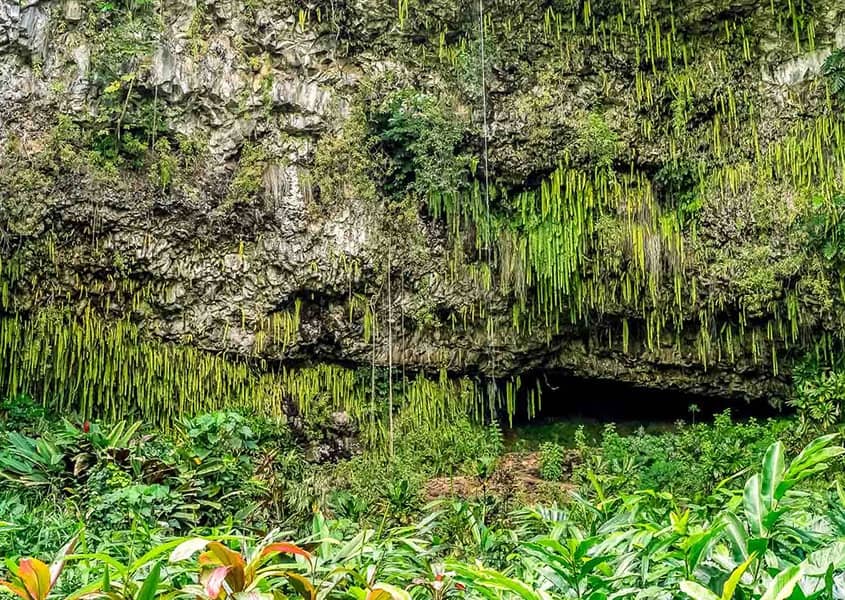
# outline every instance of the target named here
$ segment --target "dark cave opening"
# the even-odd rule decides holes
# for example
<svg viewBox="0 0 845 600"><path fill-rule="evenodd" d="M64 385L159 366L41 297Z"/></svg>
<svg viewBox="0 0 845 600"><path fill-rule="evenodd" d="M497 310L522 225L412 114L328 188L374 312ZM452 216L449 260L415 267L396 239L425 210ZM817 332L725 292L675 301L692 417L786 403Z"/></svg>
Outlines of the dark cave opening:
<svg viewBox="0 0 845 600"><path fill-rule="evenodd" d="M690 393L676 390L644 387L618 381L576 377L564 371L544 370L523 375L521 389L518 395L513 422L514 427L529 427L551 422L566 421L599 424L613 423L630 427L645 426L669 426L681 421L688 423L712 422L716 415L730 409L733 420L764 419L784 416L790 413L789 407L776 407L765 401L749 402L741 398ZM542 398L533 418L529 417L529 391L540 389Z"/></svg>

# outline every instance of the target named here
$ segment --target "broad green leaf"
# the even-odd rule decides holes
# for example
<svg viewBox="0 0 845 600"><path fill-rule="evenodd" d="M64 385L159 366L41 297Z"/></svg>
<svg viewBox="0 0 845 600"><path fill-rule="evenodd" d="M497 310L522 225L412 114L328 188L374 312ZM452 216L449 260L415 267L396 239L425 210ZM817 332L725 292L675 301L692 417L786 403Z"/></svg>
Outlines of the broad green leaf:
<svg viewBox="0 0 845 600"><path fill-rule="evenodd" d="M595 537L588 538L580 542L577 547L574 553L574 559L579 560L586 556L590 549L603 540L602 536L593 536Z"/></svg>
<svg viewBox="0 0 845 600"><path fill-rule="evenodd" d="M804 574L813 577L823 577L830 567L838 571L845 568L845 541L837 541L832 544L819 549L811 553L804 561Z"/></svg>
<svg viewBox="0 0 845 600"><path fill-rule="evenodd" d="M842 447L828 447L839 438L839 434L835 433L819 437L806 446L802 452L791 462L783 477L786 480L798 480L802 479L805 472L815 465L819 463L839 455L845 451Z"/></svg>
<svg viewBox="0 0 845 600"><path fill-rule="evenodd" d="M157 562L153 567L144 582L137 596L136 600L154 600L158 586L161 580L161 562Z"/></svg>
<svg viewBox="0 0 845 600"><path fill-rule="evenodd" d="M728 579L725 583L722 591L721 600L732 600L735 591L743 575L753 561L756 557L756 554L752 553L747 560L735 568Z"/></svg>
<svg viewBox="0 0 845 600"><path fill-rule="evenodd" d="M759 556L763 556L767 550L769 542L769 538L765 537L753 537L748 539L747 543L748 553L755 553Z"/></svg>
<svg viewBox="0 0 845 600"><path fill-rule="evenodd" d="M780 498L775 496L777 489L782 480L785 469L784 452L784 447L782 442L778 441L769 446L764 457L761 488L763 504L767 512L772 510L776 502Z"/></svg>
<svg viewBox="0 0 845 600"><path fill-rule="evenodd" d="M746 560L749 556L748 543L748 538L745 530L738 518L733 512L725 512L722 516L722 522L724 525L724 529L730 540L733 551L734 557L738 562Z"/></svg>
<svg viewBox="0 0 845 600"><path fill-rule="evenodd" d="M458 562L448 561L447 565L448 569L454 571L472 585L474 590L487 595L482 588L487 588L491 590L511 592L523 600L538 600L541 596L524 583L515 579L510 578L494 570L479 566L471 567Z"/></svg>
<svg viewBox="0 0 845 600"><path fill-rule="evenodd" d="M803 576L803 570L801 565L795 565L780 572L772 581L769 585L765 593L759 600L784 600L792 594L793 590Z"/></svg>
<svg viewBox="0 0 845 600"><path fill-rule="evenodd" d="M681 591L695 600L720 600L719 596L703 586L693 581L682 581L680 584Z"/></svg>
<svg viewBox="0 0 845 600"><path fill-rule="evenodd" d="M745 513L751 533L756 536L760 536L764 534L763 520L765 513L762 497L760 476L756 474L748 480L744 489L743 500Z"/></svg>
<svg viewBox="0 0 845 600"><path fill-rule="evenodd" d="M688 567L691 573L696 569L701 558L713 542L717 535L721 534L725 527L725 522L714 525L710 530L693 535L688 538L686 552L686 558ZM743 538L742 544L742 548L745 549L745 542Z"/></svg>

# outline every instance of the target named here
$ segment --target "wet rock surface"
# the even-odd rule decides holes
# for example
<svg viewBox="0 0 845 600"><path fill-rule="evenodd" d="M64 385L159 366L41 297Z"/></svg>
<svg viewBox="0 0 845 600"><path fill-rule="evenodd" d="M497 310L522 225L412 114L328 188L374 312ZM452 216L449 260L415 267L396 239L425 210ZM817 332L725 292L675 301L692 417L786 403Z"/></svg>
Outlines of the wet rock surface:
<svg viewBox="0 0 845 600"><path fill-rule="evenodd" d="M545 368L697 393L752 399L783 396L789 379L764 361L717 359L705 365L695 350L697 323L681 326L683 343L649 347L635 331L627 348L603 335L638 312L628 307L609 307L589 326L564 324L556 333L519 331L511 325L513 299L500 292L489 297L470 282L449 275L450 247L445 225L427 213L423 201L401 217L385 196L363 197L350 179L341 196L328 198L319 178L319 149L342 136L373 80L386 79L434 94L453 85L430 62L437 49L419 50L440 32L419 17L411 31L400 27L395 6L369 0L326 2L154 2L145 18L116 17L97 3L80 0L21 2L0 0L0 143L6 148L0 166L8 183L0 196L0 250L27 263L29 277L13 289L18 309L25 312L49 302L93 302L107 318L129 314L150 336L268 362L325 361L356 365L393 363L411 369L510 374ZM604 55L577 55L562 67L543 41L526 44L521 54L506 45L519 37L512 34L490 47L490 175L518 191L537 184L566 154L588 163L595 160L579 132L587 112L601 113L622 147L612 168L653 170L669 149L641 134L631 84L631 58L622 50ZM783 58L782 39L771 43L778 49L739 66L734 79L762 98L768 131L761 131L762 143L780 136L802 115L791 105L796 95L806 97L805 113L821 110L823 99L811 91L824 59L845 36L843 10L830 1L820 12L815 50ZM168 139L179 177L162 184L162 150L140 168L125 160L115 174L55 133L58 119L95 124L92 152L117 123L132 118L133 106L151 125L147 146ZM784 231L760 242L746 195L704 203L694 244L708 243L737 256L762 243L759 261L776 261L800 252ZM680 26L706 48L715 44L724 14L755 16L760 2L691 3ZM472 38L474 18L461 4L443 0L424 8L446 40ZM472 71L475 46L465 47L466 90L454 112L472 114L464 144L475 153L480 149L479 93ZM296 335L288 343L262 342L257 324L292 310L300 305ZM334 439L314 447L315 460L331 460L350 451L342 414L329 426ZM702 293L732 297L737 272L694 264L710 287ZM455 316L472 304L490 307L496 327L492 340L483 322L455 328ZM494 2L493 15L542 15L546 2ZM366 337L358 306L370 305L382 322L375 348ZM131 308L114 293L119 280L145 290L143 302ZM55 260L45 260L44 247L52 243ZM788 276L770 282L775 295ZM386 273L392 278L391 298L386 297ZM389 353L385 322L393 332Z"/></svg>

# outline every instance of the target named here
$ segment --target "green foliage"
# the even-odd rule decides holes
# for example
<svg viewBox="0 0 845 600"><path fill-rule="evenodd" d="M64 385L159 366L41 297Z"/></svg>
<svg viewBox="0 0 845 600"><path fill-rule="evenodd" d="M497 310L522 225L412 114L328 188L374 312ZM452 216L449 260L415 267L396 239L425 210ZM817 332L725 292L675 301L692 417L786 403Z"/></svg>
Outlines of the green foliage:
<svg viewBox="0 0 845 600"><path fill-rule="evenodd" d="M811 249L820 253L826 262L832 269L841 272L845 269L845 194L837 194L828 201L821 197L815 197L812 204L810 213L806 221L806 225Z"/></svg>
<svg viewBox="0 0 845 600"><path fill-rule="evenodd" d="M51 502L35 502L29 497L0 488L0 556L6 557L27 556L47 556L60 547L78 531L81 522L70 504Z"/></svg>
<svg viewBox="0 0 845 600"><path fill-rule="evenodd" d="M96 98L96 113L82 124L90 134L92 158L104 170L113 172L122 167L138 170L145 165L154 141L166 133L166 126L157 99L141 86L150 67L152 54L158 34L158 26L151 0L111 0L101 3L101 9L93 25L92 82L101 92Z"/></svg>
<svg viewBox="0 0 845 600"><path fill-rule="evenodd" d="M182 420L182 426L187 437L190 442L192 450L199 458L204 458L213 453L239 453L250 450L256 450L258 437L246 417L237 412L229 411L220 411Z"/></svg>
<svg viewBox="0 0 845 600"><path fill-rule="evenodd" d="M370 134L363 109L359 106L354 106L351 114L341 131L332 135L328 134L322 137L317 146L314 169L314 182L318 185L321 199L324 203L338 202L348 198L355 198L365 202L373 202L377 201L376 175L380 166L375 149L377 142Z"/></svg>
<svg viewBox="0 0 845 600"><path fill-rule="evenodd" d="M40 422L43 418L45 413L44 408L33 401L32 398L25 394L19 394L16 396L6 398L0 401L0 428L4 428L12 431L22 431L29 430Z"/></svg>
<svg viewBox="0 0 845 600"><path fill-rule="evenodd" d="M602 115L595 113L589 113L580 125L576 141L576 148L580 156L594 169L608 170L612 168L614 160L618 157L620 150L619 139Z"/></svg>
<svg viewBox="0 0 845 600"><path fill-rule="evenodd" d="M845 373L839 368L833 368L826 366L810 354L793 368L793 394L788 403L797 409L802 430L828 430L841 421L842 407L845 396Z"/></svg>
<svg viewBox="0 0 845 600"><path fill-rule="evenodd" d="M828 80L832 94L845 102L845 48L836 48L826 59L822 68L822 72Z"/></svg>
<svg viewBox="0 0 845 600"><path fill-rule="evenodd" d="M239 161L234 175L230 183L225 203L228 208L239 203L249 203L259 198L264 188L264 175L269 162L269 155L262 145L248 140L241 149Z"/></svg>
<svg viewBox="0 0 845 600"><path fill-rule="evenodd" d="M540 464L540 473L542 478L548 481L559 481L563 478L564 470L565 452L562 446L553 442L545 442L540 447L540 454L539 458Z"/></svg>
<svg viewBox="0 0 845 600"><path fill-rule="evenodd" d="M178 167L177 160L173 153L171 145L167 138L162 137L156 141L154 145L155 159L155 170L157 175L161 190L165 191L169 190Z"/></svg>
<svg viewBox="0 0 845 600"><path fill-rule="evenodd" d="M826 599L836 597L835 584L845 571L845 545L841 540L841 491L831 496L801 488L812 478L823 479L845 451L835 435L815 439L790 461L781 442L770 444L745 483L731 482L722 487L721 497L707 504L684 505L668 494L645 491L605 496L594 504L576 494L568 506L523 508L497 524L481 505L458 502L432 505L424 520L406 527L371 530L343 521L330 521L317 512L300 542L292 543L275 531L260 537L228 528L202 535L174 538L152 537L144 551L120 554L121 545L92 547L90 538L72 555L75 538L61 551L40 554L55 566L36 559L6 560L8 574L0 584L26 600L43 600L48 590L55 589L57 597L103 596L141 600L164 596L212 599L224 597L325 599L444 600L456 597L492 600L547 600L617 598L724 600ZM403 493L401 482L391 495L400 501Z"/></svg>
<svg viewBox="0 0 845 600"><path fill-rule="evenodd" d="M228 517L256 523L290 512L284 499L274 498L279 477L300 476L300 484L305 478L303 470L296 473L275 457L294 450L291 436L280 423L268 420L249 420L241 414L229 411L202 415L185 421L171 434L154 436L140 433L140 423L106 425L86 422L79 428L67 421L43 422L37 438L14 431L8 431L0 445L0 477L7 482L6 487L34 498L62 498L82 505L88 520L104 533L121 530L130 522L177 532L204 524L218 523Z"/></svg>
<svg viewBox="0 0 845 600"><path fill-rule="evenodd" d="M405 522L422 507L423 489L426 481L434 477L453 476L482 477L490 472L494 460L502 451L501 430L495 425L481 427L464 416L442 421L431 429L420 428L413 417L400 414L395 424L396 430L395 453L393 457L375 453L365 453L337 466L333 473L333 479L359 501L363 499L370 517L390 515L397 520Z"/></svg>
<svg viewBox="0 0 845 600"><path fill-rule="evenodd" d="M413 89L404 89L391 94L370 114L370 127L388 161L387 172L383 184L386 192L399 200L410 190L424 199L433 194L455 193L466 188L469 180L470 157L460 151L464 132L463 125L456 115L436 97Z"/></svg>
<svg viewBox="0 0 845 600"><path fill-rule="evenodd" d="M109 529L119 529L129 522L135 521L145 523L163 523L168 527L178 528L179 524L174 515L178 516L181 500L179 493L162 484L140 484L130 483L126 484L118 479L111 481L112 488L101 495L93 497L90 501L92 509L90 520L99 526Z"/></svg>
<svg viewBox="0 0 845 600"><path fill-rule="evenodd" d="M657 192L664 200L667 206L675 210L681 223L686 223L698 213L702 205L701 199L698 194L699 180L698 170L695 165L688 161L673 161L665 163L655 174L653 181Z"/></svg>
<svg viewBox="0 0 845 600"><path fill-rule="evenodd" d="M648 489L666 491L695 500L700 500L715 489L720 482L731 476L749 463L760 458L766 447L776 439L789 434L789 423L774 421L760 423L752 419L746 422L733 423L730 412L726 411L716 416L714 424L678 425L677 432L657 435L641 433L631 436L622 436L613 425L607 426L602 436L600 452L596 453L590 448L585 449L585 464L574 474L585 481L588 488L593 485L585 476L589 469L609 490L623 490Z"/></svg>
<svg viewBox="0 0 845 600"><path fill-rule="evenodd" d="M49 439L33 439L14 431L9 431L6 435L6 440L0 453L0 477L15 481L25 487L47 487L59 491L65 482L65 456L59 445Z"/></svg>

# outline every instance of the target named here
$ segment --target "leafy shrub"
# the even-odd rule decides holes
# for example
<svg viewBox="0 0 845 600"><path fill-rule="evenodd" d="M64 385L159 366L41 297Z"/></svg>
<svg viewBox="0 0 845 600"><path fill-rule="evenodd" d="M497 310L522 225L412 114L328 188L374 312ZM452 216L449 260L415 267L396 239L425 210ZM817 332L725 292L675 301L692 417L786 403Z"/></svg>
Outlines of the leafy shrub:
<svg viewBox="0 0 845 600"><path fill-rule="evenodd" d="M827 430L840 421L842 412L842 404L845 399L845 374L842 370L823 366L813 356L809 356L797 364L793 371L793 394L788 403L797 409L802 430L814 429Z"/></svg>
<svg viewBox="0 0 845 600"><path fill-rule="evenodd" d="M291 437L282 423L268 420L251 420L238 413L228 411L203 415L182 421L182 431L169 435L141 435L140 423L107 425L87 422L78 427L68 421L54 422L44 420L36 438L11 430L0 437L0 483L5 480L7 489L27 495L27 502L50 498L76 502L102 535L121 530L131 523L177 532L235 517L255 524L285 518L293 512L292 503L300 517L312 508L311 497L301 500L311 478L309 468L298 454L295 463L286 463L282 458L291 447Z"/></svg>
<svg viewBox="0 0 845 600"><path fill-rule="evenodd" d="M424 482L433 477L462 475L476 477L488 474L495 458L503 451L502 435L498 425L480 426L465 416L455 415L451 418L438 421L437 425L429 428L421 427L415 418L399 413L395 425L395 452L393 457L374 452L364 453L336 466L332 473L335 484L365 502L369 515L381 518L386 514L392 518L405 522L422 507Z"/></svg>
<svg viewBox="0 0 845 600"><path fill-rule="evenodd" d="M389 163L384 185L387 192L396 198L400 198L408 191L412 191L424 197L437 193L449 193L458 191L466 186L469 173L470 157L459 150L463 135L463 128L455 113L442 104L438 98L412 89L405 89L389 95L370 116L371 129Z"/></svg>
<svg viewBox="0 0 845 600"><path fill-rule="evenodd" d="M92 502L92 517L99 523L111 529L119 529L129 523L162 523L174 530L179 529L177 508L182 504L182 497L167 486L159 484L132 484L121 487L117 487Z"/></svg>
<svg viewBox="0 0 845 600"><path fill-rule="evenodd" d="M20 394L0 401L0 424L9 430L20 431L27 431L37 424L43 419L45 414L42 406L34 402L30 396Z"/></svg>
<svg viewBox="0 0 845 600"><path fill-rule="evenodd" d="M654 177L654 183L657 191L666 201L667 206L676 211L680 223L686 223L697 214L701 207L701 200L698 195L698 186L699 178L695 165L688 161L673 161L665 164L658 170Z"/></svg>
<svg viewBox="0 0 845 600"><path fill-rule="evenodd" d="M840 272L845 268L845 194L836 194L830 202L821 197L816 197L813 202L810 213L806 221L806 227L808 234L810 247L821 254L829 266Z"/></svg>
<svg viewBox="0 0 845 600"><path fill-rule="evenodd" d="M337 518L344 519L354 522L358 522L365 516L368 508L366 502L361 498L345 490L340 490L335 492L330 496L329 503L330 509Z"/></svg>
<svg viewBox="0 0 845 600"><path fill-rule="evenodd" d="M827 58L823 64L822 71L829 82L831 93L845 101L845 48L837 48Z"/></svg>
<svg viewBox="0 0 845 600"><path fill-rule="evenodd" d="M48 555L59 548L77 532L80 522L71 507L63 503L54 502L35 502L23 493L0 490L0 556L7 557Z"/></svg>
<svg viewBox="0 0 845 600"><path fill-rule="evenodd" d="M163 137L157 140L154 145L155 157L155 173L162 191L169 190L174 178L177 167L177 162L172 150L172 146L167 138Z"/></svg>
<svg viewBox="0 0 845 600"><path fill-rule="evenodd" d="M728 410L716 416L713 424L687 425L679 422L675 432L658 435L641 433L631 436L621 436L613 425L608 425L602 436L600 456L587 455L579 477L584 480L585 469L592 469L603 483L612 490L652 489L668 491L678 495L700 500L708 494L722 481L736 474L746 465L761 457L767 446L780 436L790 437L790 424L784 421L759 422L753 419L740 423L734 423Z"/></svg>
<svg viewBox="0 0 845 600"><path fill-rule="evenodd" d="M565 452L561 445L551 442L545 442L540 447L540 473L542 478L548 481L559 481L563 478L564 470Z"/></svg>
<svg viewBox="0 0 845 600"><path fill-rule="evenodd" d="M610 169L619 154L619 139L609 126L603 116L595 113L589 113L581 124L576 141L576 146L579 153L594 169Z"/></svg>
<svg viewBox="0 0 845 600"><path fill-rule="evenodd" d="M200 458L204 458L214 453L240 453L257 449L257 436L246 417L234 411L218 411L183 420L181 424L195 454Z"/></svg>
<svg viewBox="0 0 845 600"><path fill-rule="evenodd" d="M498 456L502 451L503 445L501 431L497 423L484 428L473 422L467 417L455 416L447 422L443 421L431 429L420 428L414 425L414 420L401 416L396 426L401 435L396 451L397 459L413 464L418 464L424 473L429 476L464 474L474 474L479 460L488 457Z"/></svg>

